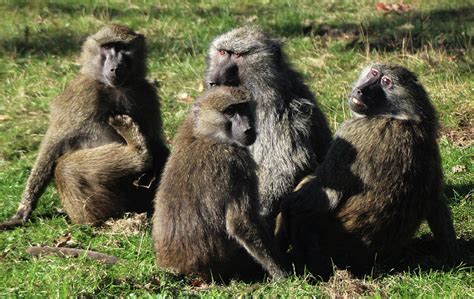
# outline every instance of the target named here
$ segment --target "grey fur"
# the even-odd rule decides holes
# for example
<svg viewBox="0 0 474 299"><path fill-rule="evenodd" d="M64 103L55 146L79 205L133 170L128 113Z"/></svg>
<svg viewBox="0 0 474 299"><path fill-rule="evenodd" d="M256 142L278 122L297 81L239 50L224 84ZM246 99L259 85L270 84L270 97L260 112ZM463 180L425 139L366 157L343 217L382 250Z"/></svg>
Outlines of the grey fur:
<svg viewBox="0 0 474 299"><path fill-rule="evenodd" d="M314 170L317 164L322 161L331 141L331 133L324 115L315 103L315 98L303 81L302 76L291 67L286 56L283 52L281 43L258 27L252 26L246 26L233 30L218 37L211 43L208 55L208 68L206 74L206 82L216 84L223 80L219 80L225 66L221 62L219 50L224 50L241 55L237 60L238 72L238 84L244 87L250 91L256 103L256 124L258 135L257 140L251 148L252 154L258 166L259 188L260 199L262 207L261 214L269 218L267 222L272 223L278 211L278 203L281 198L293 189L298 181L307 174Z"/></svg>

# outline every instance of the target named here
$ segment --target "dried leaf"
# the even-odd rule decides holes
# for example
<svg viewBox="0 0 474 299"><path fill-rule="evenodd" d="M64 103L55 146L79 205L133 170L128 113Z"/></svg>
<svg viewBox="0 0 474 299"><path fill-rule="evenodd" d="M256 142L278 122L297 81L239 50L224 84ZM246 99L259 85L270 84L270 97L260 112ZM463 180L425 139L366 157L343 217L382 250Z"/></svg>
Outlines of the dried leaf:
<svg viewBox="0 0 474 299"><path fill-rule="evenodd" d="M191 280L191 285L193 288L204 289L209 287L209 283L208 285L203 279L199 278L195 278Z"/></svg>
<svg viewBox="0 0 474 299"><path fill-rule="evenodd" d="M381 11L384 13L392 13L390 12L403 13L408 12L412 10L412 6L408 4L403 3L403 1L400 1L400 4L387 4L382 2L378 2L376 5L376 9L379 11Z"/></svg>
<svg viewBox="0 0 474 299"><path fill-rule="evenodd" d="M54 246L57 247L73 247L77 245L77 243L72 237L71 233L68 233L62 236L57 240L56 241Z"/></svg>
<svg viewBox="0 0 474 299"><path fill-rule="evenodd" d="M455 173L462 173L466 171L466 166L464 165L456 165L452 167L452 172Z"/></svg>
<svg viewBox="0 0 474 299"><path fill-rule="evenodd" d="M188 93L184 92L177 94L177 98L178 102L188 104L193 102L194 100Z"/></svg>
<svg viewBox="0 0 474 299"><path fill-rule="evenodd" d="M385 4L381 2L378 2L376 5L376 9L380 11L389 12L392 10Z"/></svg>
<svg viewBox="0 0 474 299"><path fill-rule="evenodd" d="M252 15L246 18L246 22L251 23L252 23L258 20L258 16L256 15Z"/></svg>
<svg viewBox="0 0 474 299"><path fill-rule="evenodd" d="M204 84L202 83L200 83L198 87L198 91L201 92L205 91L204 90Z"/></svg>
<svg viewBox="0 0 474 299"><path fill-rule="evenodd" d="M10 116L6 115L0 115L0 121L7 121L12 119Z"/></svg>

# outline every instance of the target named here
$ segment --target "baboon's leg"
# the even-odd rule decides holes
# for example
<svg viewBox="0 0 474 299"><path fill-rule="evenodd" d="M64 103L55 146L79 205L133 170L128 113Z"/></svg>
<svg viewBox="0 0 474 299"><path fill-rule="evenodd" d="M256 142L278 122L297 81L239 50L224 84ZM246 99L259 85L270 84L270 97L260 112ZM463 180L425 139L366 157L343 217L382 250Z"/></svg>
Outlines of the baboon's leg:
<svg viewBox="0 0 474 299"><path fill-rule="evenodd" d="M104 145L96 148L80 150L60 158L55 171L55 177L59 194L65 209L74 222L99 224L111 217L119 216L126 211L133 210L133 204L140 195L139 190L133 194L134 189L138 188L132 185L134 180L151 168L152 159L148 151L144 138L139 131L137 125L127 116L116 116L109 122L124 138L127 144L123 145L117 143Z"/></svg>
<svg viewBox="0 0 474 299"><path fill-rule="evenodd" d="M427 216L427 220L430 228L441 250L441 251L447 262L454 264L459 260L460 256L459 246L457 241L451 213L449 208L443 195L437 195L437 200L434 200Z"/></svg>

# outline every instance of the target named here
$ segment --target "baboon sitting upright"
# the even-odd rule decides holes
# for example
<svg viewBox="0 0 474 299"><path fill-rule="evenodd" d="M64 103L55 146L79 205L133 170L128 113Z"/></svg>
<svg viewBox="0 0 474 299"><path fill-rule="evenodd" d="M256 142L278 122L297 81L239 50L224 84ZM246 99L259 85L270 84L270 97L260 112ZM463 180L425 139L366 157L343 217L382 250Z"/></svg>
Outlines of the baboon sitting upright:
<svg viewBox="0 0 474 299"><path fill-rule="evenodd" d="M297 182L315 169L317 163L322 161L331 141L332 135L324 115L318 107L310 90L303 82L302 76L291 67L279 41L271 37L259 27L245 26L226 33L218 37L211 43L208 55L208 67L206 75L206 81L209 88L221 85L242 86L249 90L256 104L256 128L259 136L250 150L258 166L259 190L261 205L261 213L266 219L267 225L272 228L275 217L279 209L279 202L282 197L293 190Z"/></svg>
<svg viewBox="0 0 474 299"><path fill-rule="evenodd" d="M159 102L155 89L146 79L146 50L144 36L136 33L126 26L112 25L103 28L87 39L83 46L81 58L82 67L78 76L51 104L50 125L41 145L38 156L27 183L20 206L11 223L26 221L30 216L39 198L52 178L54 173L60 197L66 211L73 222L98 224L112 217L117 217L128 211L151 211L154 193L161 171L169 153L163 141Z"/></svg>
<svg viewBox="0 0 474 299"><path fill-rule="evenodd" d="M338 266L351 266L356 273L365 272L373 262L376 254L379 259L391 256L412 239L422 220L426 219L446 258L453 263L460 256L450 211L443 195L443 176L438 145L436 140L438 125L436 113L425 90L413 73L401 66L382 64L374 64L363 71L348 99L353 118L343 123L321 166L317 170L290 199L283 202L282 212L288 222L291 241L297 257L297 263L307 263L316 273L320 273L323 263L320 256L330 256Z"/></svg>
<svg viewBox="0 0 474 299"><path fill-rule="evenodd" d="M231 87L220 87L211 90L198 99L174 140L174 148L164 170L162 179L155 201L155 212L153 222L153 237L158 265L181 274L197 273L206 279L221 279L225 282L232 278L255 279L254 272L261 272L262 266L274 279L285 275L285 261L283 255L277 249L272 235L265 230L258 214L258 191L255 164L246 147L254 142L256 136L248 96L244 91Z"/></svg>

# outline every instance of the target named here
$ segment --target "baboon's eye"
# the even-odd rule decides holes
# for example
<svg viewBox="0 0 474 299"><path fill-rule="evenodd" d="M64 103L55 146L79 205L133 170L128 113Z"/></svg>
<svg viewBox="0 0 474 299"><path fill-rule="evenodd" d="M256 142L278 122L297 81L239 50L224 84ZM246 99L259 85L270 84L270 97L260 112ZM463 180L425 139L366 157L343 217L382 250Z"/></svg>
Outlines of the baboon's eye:
<svg viewBox="0 0 474 299"><path fill-rule="evenodd" d="M236 107L233 105L231 106L230 106L224 110L224 114L228 117L230 117L234 116L237 111Z"/></svg>
<svg viewBox="0 0 474 299"><path fill-rule="evenodd" d="M220 50L218 51L219 55L223 56L228 52L224 50Z"/></svg>
<svg viewBox="0 0 474 299"><path fill-rule="evenodd" d="M243 55L240 53L233 53L233 55L235 58L239 58Z"/></svg>
<svg viewBox="0 0 474 299"><path fill-rule="evenodd" d="M370 74L375 77L376 76L379 74L379 71L375 69L371 69L371 70Z"/></svg>
<svg viewBox="0 0 474 299"><path fill-rule="evenodd" d="M382 84L385 86L390 87L392 85L392 81L389 77L385 76L383 76L381 80Z"/></svg>

